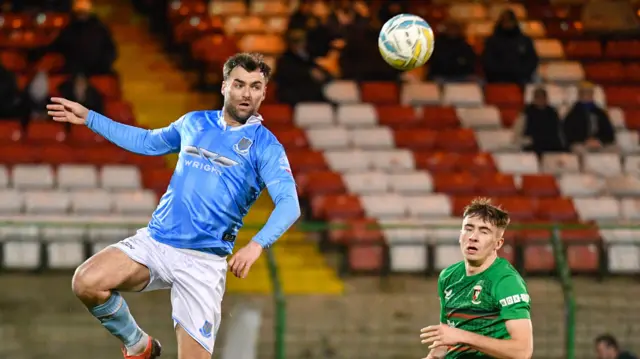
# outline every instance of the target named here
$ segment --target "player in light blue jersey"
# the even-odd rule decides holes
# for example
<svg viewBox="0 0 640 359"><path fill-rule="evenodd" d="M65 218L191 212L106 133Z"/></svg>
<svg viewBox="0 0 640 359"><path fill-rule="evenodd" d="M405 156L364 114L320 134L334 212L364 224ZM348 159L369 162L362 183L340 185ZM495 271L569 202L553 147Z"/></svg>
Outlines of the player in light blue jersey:
<svg viewBox="0 0 640 359"><path fill-rule="evenodd" d="M139 230L135 235L105 249L83 263L75 272L72 283L73 291L107 330L123 342L123 356L129 359L153 359L161 354L160 342L140 330L119 291L146 291L171 288L172 316L176 332L179 359L202 359L211 357L221 318L221 303L224 291L227 268L237 277L244 279L264 248L271 246L301 215L295 184L285 151L274 135L261 124L262 118L257 112L265 96L266 87L271 71L260 55L242 53L231 57L224 65L222 90L224 105L222 111L198 111L188 113L165 128L148 130L117 123L72 101L55 97L47 109L55 121L84 125L126 150L145 155L161 155L179 152L179 159L169 185L147 227ZM237 234L249 209L266 187L276 206L262 230L244 247L238 250L227 263L226 256L231 254Z"/></svg>

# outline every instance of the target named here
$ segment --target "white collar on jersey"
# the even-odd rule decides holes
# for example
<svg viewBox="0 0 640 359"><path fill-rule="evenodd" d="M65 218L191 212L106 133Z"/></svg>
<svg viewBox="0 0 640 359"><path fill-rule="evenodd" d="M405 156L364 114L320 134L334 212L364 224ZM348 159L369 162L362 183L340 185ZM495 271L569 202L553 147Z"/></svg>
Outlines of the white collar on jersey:
<svg viewBox="0 0 640 359"><path fill-rule="evenodd" d="M245 127L249 125L260 124L263 120L262 116L258 114L255 114L250 117L245 123L245 124L238 126L229 128L230 131L238 130ZM224 120L224 110L220 110L222 111L219 111L219 118L218 120L220 125L226 130L228 126L226 122Z"/></svg>

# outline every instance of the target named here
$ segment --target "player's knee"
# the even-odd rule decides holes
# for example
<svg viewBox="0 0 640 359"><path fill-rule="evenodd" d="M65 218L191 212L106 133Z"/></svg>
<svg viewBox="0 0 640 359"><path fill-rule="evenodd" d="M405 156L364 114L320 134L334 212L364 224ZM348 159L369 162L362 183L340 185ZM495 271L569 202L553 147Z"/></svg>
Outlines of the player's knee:
<svg viewBox="0 0 640 359"><path fill-rule="evenodd" d="M75 295L83 301L99 299L101 291L98 285L99 280L96 272L91 270L82 265L76 269L72 279L72 290Z"/></svg>

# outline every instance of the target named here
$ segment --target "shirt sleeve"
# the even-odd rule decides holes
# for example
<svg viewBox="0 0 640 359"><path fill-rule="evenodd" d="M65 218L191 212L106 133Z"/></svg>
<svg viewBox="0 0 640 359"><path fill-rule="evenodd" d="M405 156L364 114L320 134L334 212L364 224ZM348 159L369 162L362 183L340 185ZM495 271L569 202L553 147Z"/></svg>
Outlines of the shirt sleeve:
<svg viewBox="0 0 640 359"><path fill-rule="evenodd" d="M500 279L497 283L494 292L500 308L500 317L505 320L520 319L530 319L530 297L523 279L521 277L514 275L509 275Z"/></svg>
<svg viewBox="0 0 640 359"><path fill-rule="evenodd" d="M284 148L279 144L271 144L260 155L258 162L258 170L260 178L264 182L275 205L274 209L265 225L253 240L265 248L270 246L292 226L299 217L301 213L297 194L296 186Z"/></svg>
<svg viewBox="0 0 640 359"><path fill-rule="evenodd" d="M187 115L182 116L182 117L168 126L160 129L148 130L137 127L126 125L112 120L94 111L90 111L87 120L87 126L96 133L104 137L111 142L120 147L131 152L144 155L162 155L179 151L181 142L180 129Z"/></svg>

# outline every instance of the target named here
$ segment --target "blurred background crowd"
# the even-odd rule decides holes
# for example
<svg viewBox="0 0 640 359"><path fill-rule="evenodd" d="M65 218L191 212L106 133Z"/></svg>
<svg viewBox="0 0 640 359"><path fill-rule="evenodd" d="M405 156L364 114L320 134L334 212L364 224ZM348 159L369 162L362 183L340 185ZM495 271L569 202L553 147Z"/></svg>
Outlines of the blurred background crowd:
<svg viewBox="0 0 640 359"><path fill-rule="evenodd" d="M241 51L262 52L275 71L260 113L287 150L304 210L304 220L274 246L275 261L264 259L246 282L229 278L226 311L248 303L262 310L257 348L260 358L376 358L419 357L427 352L415 340L419 327L437 322L436 273L461 258L456 244L461 210L475 195L489 196L509 210L514 221L501 252L526 278L531 292L536 340L534 358L632 358L623 348L638 350L638 300L640 193L640 44L637 1L533 0L529 1L387 0L353 1L205 0L29 1L0 1L0 197L0 286L7 288L0 297L0 358L92 356L96 359L117 355L117 346L72 297L69 287L71 270L93 253L125 237L147 221L170 179L177 157L150 158L124 152L84 128L62 126L47 119L45 105L51 96L61 95L126 124L149 128L164 127L189 110L221 108L221 66L230 55ZM426 66L406 73L395 70L382 61L377 48L378 31L385 21L400 13L418 14L430 23L436 35L435 51ZM138 320L166 342L173 335L166 298L152 292L129 301ZM251 239L273 208L264 195L246 218L239 242ZM235 318L224 316L220 349L235 345L224 333L232 332ZM286 305L273 307L274 282Z"/></svg>

